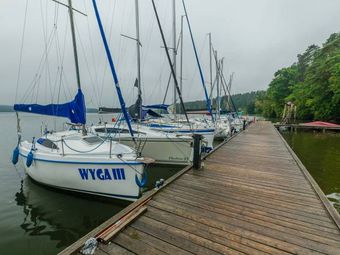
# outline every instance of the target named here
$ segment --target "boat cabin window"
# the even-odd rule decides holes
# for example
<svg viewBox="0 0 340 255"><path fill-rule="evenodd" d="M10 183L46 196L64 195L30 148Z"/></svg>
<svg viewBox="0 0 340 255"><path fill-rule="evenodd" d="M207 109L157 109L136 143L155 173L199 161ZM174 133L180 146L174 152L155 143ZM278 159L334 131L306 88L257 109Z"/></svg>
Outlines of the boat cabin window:
<svg viewBox="0 0 340 255"><path fill-rule="evenodd" d="M112 128L97 128L94 130L98 133L106 133L115 134L117 133L122 134L128 134L130 133L128 129ZM137 135L138 134L143 134L145 133L134 131L132 132Z"/></svg>
<svg viewBox="0 0 340 255"><path fill-rule="evenodd" d="M57 145L52 141L46 138L39 138L37 141L37 143L45 147L52 149L59 149Z"/></svg>
<svg viewBox="0 0 340 255"><path fill-rule="evenodd" d="M89 136L91 137L86 137L82 138L86 143L91 144L97 144L102 142L103 140L100 138L96 136Z"/></svg>
<svg viewBox="0 0 340 255"><path fill-rule="evenodd" d="M125 134L130 132L126 129L112 128L99 128L95 129L97 131L95 132L102 133L118 133Z"/></svg>

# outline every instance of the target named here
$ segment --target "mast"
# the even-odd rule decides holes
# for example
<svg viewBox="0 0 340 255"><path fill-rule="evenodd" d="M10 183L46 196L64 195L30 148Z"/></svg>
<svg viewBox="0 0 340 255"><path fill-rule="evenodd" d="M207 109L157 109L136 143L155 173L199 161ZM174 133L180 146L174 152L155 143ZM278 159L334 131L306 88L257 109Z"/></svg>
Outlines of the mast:
<svg viewBox="0 0 340 255"><path fill-rule="evenodd" d="M73 13L72 0L68 0L69 15L70 19L71 29L72 39L74 56L76 72L77 81L77 85L78 89L81 89L81 85L80 76L79 66L77 50L76 38L75 33L74 20Z"/></svg>
<svg viewBox="0 0 340 255"><path fill-rule="evenodd" d="M228 88L228 90L230 93L228 93L228 102L229 110L230 112L232 108L231 104L231 88L234 74L233 72L230 76L229 83L227 86Z"/></svg>
<svg viewBox="0 0 340 255"><path fill-rule="evenodd" d="M181 38L181 42L180 49L181 47L180 62L180 89L182 93L183 91L183 55L184 53L183 48L184 34L183 36L184 28L183 30L184 19L185 15L182 15L181 18L181 35L180 33Z"/></svg>
<svg viewBox="0 0 340 255"><path fill-rule="evenodd" d="M121 107L125 120L127 123L130 134L135 144L136 144L136 139L135 141L134 133L132 129L131 124L128 113L127 112L125 103L120 87L118 78L109 47L104 30L100 16L98 8L96 2L96 0L92 0L93 5L98 25L99 29L102 39L107 57L111 71L118 97Z"/></svg>
<svg viewBox="0 0 340 255"><path fill-rule="evenodd" d="M139 106L138 111L139 109L138 116L139 121L141 121L142 117L142 99L141 80L141 51L140 46L141 48L140 37L139 17L139 5L138 1L140 0L135 0L135 5L136 25L136 37L137 57L137 69L138 89L138 100Z"/></svg>
<svg viewBox="0 0 340 255"><path fill-rule="evenodd" d="M176 119L176 103L177 99L176 86L176 82L175 82L177 71L177 43L176 32L177 34L176 27L176 0L173 0L173 61L174 73L173 82L174 80L173 86L174 84L173 92L173 96L174 112L174 116Z"/></svg>
<svg viewBox="0 0 340 255"><path fill-rule="evenodd" d="M222 82L220 83L219 81L218 85L218 96L217 100L218 110L218 119L220 119L221 111L221 90L222 92L221 86L223 86L221 77L220 77L221 75L219 74L219 80ZM224 59L223 57L220 61L219 68L219 73L220 73L224 72L223 71Z"/></svg>
<svg viewBox="0 0 340 255"><path fill-rule="evenodd" d="M217 59L216 64L216 80L217 78L216 85L216 120L218 119L219 115L220 106L219 105L219 97L220 91L219 93L220 87L220 73L219 75L220 67L220 61L218 59L218 55L217 51L215 51L216 59Z"/></svg>
<svg viewBox="0 0 340 255"><path fill-rule="evenodd" d="M76 37L75 33L74 20L72 2L72 0L68 0L69 15L70 19L71 29L72 39L74 56L76 72L77 82L77 86L78 90L81 90L81 84L80 77L79 64L77 50ZM82 126L82 134L84 135L88 134L87 133L85 125L84 123ZM86 115L86 112L85 113Z"/></svg>
<svg viewBox="0 0 340 255"><path fill-rule="evenodd" d="M198 54L192 31L191 26L186 7L185 2L186 1L182 0L183 9L184 9L188 26L191 39L195 55L196 60L198 67L201 79L201 81L204 91L207 107L210 114L213 122L215 122L213 114L211 105L211 101L208 94L205 83L205 81L202 68L200 63Z"/></svg>
<svg viewBox="0 0 340 255"><path fill-rule="evenodd" d="M164 34L160 21L156 6L154 0L150 0L152 1L152 4L156 18L157 22L160 32L164 47L165 51L172 74L174 78L175 85L179 96L181 106L188 124L189 124L191 130L191 128L190 122L186 111L185 106L183 100L181 91L179 87L173 64L171 61L171 58L169 53L167 44L165 38Z"/></svg>
<svg viewBox="0 0 340 255"><path fill-rule="evenodd" d="M209 53L210 63L210 83L211 87L210 88L210 95L212 95L213 91L212 92L213 88L213 79L212 74L213 76L212 71L212 42L211 33L207 34L209 35L209 47L210 55Z"/></svg>

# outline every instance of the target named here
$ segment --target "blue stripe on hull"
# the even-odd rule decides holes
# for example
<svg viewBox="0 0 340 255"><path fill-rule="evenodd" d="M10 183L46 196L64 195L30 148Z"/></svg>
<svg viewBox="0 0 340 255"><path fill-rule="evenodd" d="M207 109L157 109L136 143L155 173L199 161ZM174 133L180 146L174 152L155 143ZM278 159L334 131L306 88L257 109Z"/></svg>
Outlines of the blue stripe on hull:
<svg viewBox="0 0 340 255"><path fill-rule="evenodd" d="M183 133L213 133L216 131L212 129L208 130L191 130L193 131L189 130L178 130L174 128L175 129L169 128L171 129L160 127L158 128L156 128L160 130L163 129L165 130L162 132L166 132Z"/></svg>
<svg viewBox="0 0 340 255"><path fill-rule="evenodd" d="M122 162L124 161L120 162L82 162L64 161L46 160L45 159L33 158L33 160L37 161L53 163L70 164L81 164L98 165L142 165L145 163L139 162ZM27 158L27 156L26 156L21 153L20 154L21 156L25 158Z"/></svg>
<svg viewBox="0 0 340 255"><path fill-rule="evenodd" d="M179 131L174 131L172 132L185 133L214 133L214 130L192 130L194 131L186 130L177 130Z"/></svg>

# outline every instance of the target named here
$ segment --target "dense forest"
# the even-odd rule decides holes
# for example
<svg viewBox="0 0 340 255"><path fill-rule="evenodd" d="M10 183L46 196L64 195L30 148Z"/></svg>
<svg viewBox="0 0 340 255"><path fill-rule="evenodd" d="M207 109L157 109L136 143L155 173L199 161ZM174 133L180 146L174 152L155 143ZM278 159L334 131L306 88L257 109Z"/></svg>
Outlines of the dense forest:
<svg viewBox="0 0 340 255"><path fill-rule="evenodd" d="M340 121L340 33L333 33L321 47L314 45L309 46L305 52L297 56L297 62L288 67L283 68L277 71L266 92L258 94L255 106L256 112L266 117L281 117L285 103L292 102L297 106L297 117L300 119L311 120L315 119L333 121Z"/></svg>
<svg viewBox="0 0 340 255"><path fill-rule="evenodd" d="M224 95L221 99L221 105L222 111L234 111L234 107L239 111L243 112L245 114L254 114L255 112L255 104L256 98L259 98L266 92L262 91L255 91L257 92L252 92L232 95L232 99L231 110L228 103L228 97ZM206 109L206 101L201 100L203 101L197 101L189 102L185 103L185 105L186 109L190 111L193 110L199 110ZM213 103L213 109L216 109L216 99L214 99L212 103ZM180 106L178 105L178 109L180 109Z"/></svg>

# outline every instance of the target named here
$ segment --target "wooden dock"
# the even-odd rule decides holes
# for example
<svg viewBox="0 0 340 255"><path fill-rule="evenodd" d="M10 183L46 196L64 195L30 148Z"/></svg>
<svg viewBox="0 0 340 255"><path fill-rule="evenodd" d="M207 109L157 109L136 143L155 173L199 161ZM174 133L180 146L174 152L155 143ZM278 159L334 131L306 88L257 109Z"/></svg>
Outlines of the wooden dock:
<svg viewBox="0 0 340 255"><path fill-rule="evenodd" d="M61 254L78 254L81 247L88 238L95 237L105 229L115 223L115 234L108 244L100 244L95 254L266 254L340 254L340 217L308 172L271 123L267 122L258 122L217 149L204 161L204 170L194 170L188 167L166 182L165 186L159 190L154 190L116 215L71 246L64 250ZM145 207L146 211L124 226L124 221L119 221L124 216Z"/></svg>

